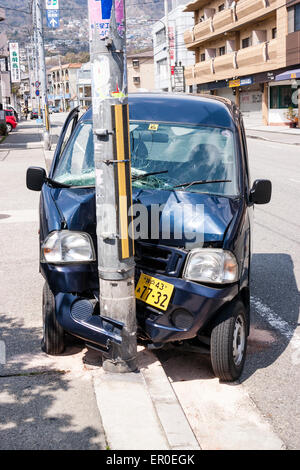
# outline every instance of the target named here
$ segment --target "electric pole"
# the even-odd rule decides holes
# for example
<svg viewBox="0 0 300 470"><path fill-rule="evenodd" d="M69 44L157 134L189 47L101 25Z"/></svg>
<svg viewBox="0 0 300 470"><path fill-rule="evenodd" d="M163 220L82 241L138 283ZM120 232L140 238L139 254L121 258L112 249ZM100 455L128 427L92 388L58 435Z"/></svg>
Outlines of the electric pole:
<svg viewBox="0 0 300 470"><path fill-rule="evenodd" d="M32 0L32 4L33 26L33 31L32 44L33 64L34 78L34 82L38 82L39 80L39 57L37 43L38 43L37 38L37 34L36 13L36 5L35 0ZM35 93L35 99L37 102L37 106L40 119L41 117L40 96L37 97Z"/></svg>
<svg viewBox="0 0 300 470"><path fill-rule="evenodd" d="M31 110L33 107L33 99L32 84L33 80L32 71L33 73L32 67L31 56L29 50L30 52L30 46L26 46L27 56L28 75L29 79L30 96Z"/></svg>
<svg viewBox="0 0 300 470"><path fill-rule="evenodd" d="M168 86L168 91L172 93L172 79L171 72L170 53L170 48L169 31L168 4L168 0L164 0L165 23L166 33L166 37L167 57L167 66Z"/></svg>
<svg viewBox="0 0 300 470"><path fill-rule="evenodd" d="M134 258L133 236L129 235L129 210L132 204L129 123L126 54L125 2L102 0L102 10L96 0L89 0L90 38L90 48L92 67L92 93L95 171L96 177L96 201L97 229L100 315L123 324L121 344L112 343L110 351L103 354L103 367L106 372L131 372L137 370L136 315L134 284L134 273L135 269Z"/></svg>
<svg viewBox="0 0 300 470"><path fill-rule="evenodd" d="M47 80L45 58L44 47L43 26L43 22L41 10L41 0L34 0L35 4L36 22L37 47L38 51L39 61L39 81L41 85L41 90L40 90L42 106L43 110L43 126L44 148L48 150L52 149L51 148L50 137L50 124L48 107L47 90Z"/></svg>

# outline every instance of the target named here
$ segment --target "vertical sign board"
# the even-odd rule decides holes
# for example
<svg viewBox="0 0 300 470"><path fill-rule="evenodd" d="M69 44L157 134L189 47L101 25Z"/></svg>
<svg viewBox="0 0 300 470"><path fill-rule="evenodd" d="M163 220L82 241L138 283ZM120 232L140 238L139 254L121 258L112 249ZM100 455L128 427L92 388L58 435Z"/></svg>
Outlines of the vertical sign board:
<svg viewBox="0 0 300 470"><path fill-rule="evenodd" d="M13 83L17 83L21 81L20 76L20 64L19 51L19 47L18 43L9 43L10 62L11 76L11 82Z"/></svg>
<svg viewBox="0 0 300 470"><path fill-rule="evenodd" d="M59 28L60 24L59 5L59 0L46 0L46 12L47 24L48 28L50 28L54 29Z"/></svg>
<svg viewBox="0 0 300 470"><path fill-rule="evenodd" d="M184 92L185 90L185 86L184 67L182 66L175 66L174 69L174 91L177 92Z"/></svg>

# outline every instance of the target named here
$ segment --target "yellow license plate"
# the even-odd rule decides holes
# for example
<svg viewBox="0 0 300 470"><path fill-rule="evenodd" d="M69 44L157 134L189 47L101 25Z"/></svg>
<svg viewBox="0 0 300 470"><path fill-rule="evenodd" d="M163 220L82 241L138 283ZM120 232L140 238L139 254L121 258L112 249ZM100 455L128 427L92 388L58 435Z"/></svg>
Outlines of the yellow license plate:
<svg viewBox="0 0 300 470"><path fill-rule="evenodd" d="M174 288L172 284L162 281L158 279L142 273L137 284L135 291L136 298L152 306L165 311L169 304Z"/></svg>

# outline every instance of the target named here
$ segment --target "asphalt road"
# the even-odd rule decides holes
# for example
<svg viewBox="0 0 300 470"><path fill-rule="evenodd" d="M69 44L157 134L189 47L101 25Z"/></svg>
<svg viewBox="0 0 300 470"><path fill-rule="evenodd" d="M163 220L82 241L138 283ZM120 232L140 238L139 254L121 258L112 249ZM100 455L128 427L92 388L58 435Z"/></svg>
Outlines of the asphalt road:
<svg viewBox="0 0 300 470"><path fill-rule="evenodd" d="M252 270L252 327L245 370L240 384L230 385L221 384L214 378L207 357L186 354L161 356L163 365L200 442L207 443L206 448L243 448L250 432L253 406L282 440L288 449L300 449L300 349L299 310L300 260L299 256L300 230L299 200L300 196L300 152L297 146L248 139L251 178L270 178L273 183L273 196L271 204L255 208L254 252ZM94 395L91 372L99 366L99 357L73 345L62 358L50 358L40 352L41 324L41 301L42 279L38 272L38 223L37 219L38 193L29 192L25 187L25 170L30 165L44 165L42 149L4 151L0 151L0 314L1 340L6 342L6 364L0 364L0 448L59 448L64 449L105 448L104 434ZM60 114L53 117L55 141L65 117ZM252 441L253 448L263 437L265 428L261 426L261 435ZM208 432L203 433L205 419L212 424ZM29 127L22 129L18 131L28 135ZM199 407L205 403L205 413ZM243 411L244 421L238 420ZM238 436L244 433L241 444ZM34 128L35 122L26 124ZM204 389L207 397L204 403ZM218 435L219 442L213 440Z"/></svg>
<svg viewBox="0 0 300 470"><path fill-rule="evenodd" d="M268 423L288 449L300 449L300 331L299 327L300 283L300 213L299 209L300 189L300 151L298 146L248 139L249 160L252 182L257 178L271 179L273 184L273 194L271 204L255 207L251 292L251 332L248 345L248 353L244 371L240 383L225 385L214 379L209 359L204 356L187 353L161 352L159 356L203 449L219 449L270 448L266 440L266 432L258 425L254 431L252 423L258 419L258 413ZM258 412L252 420L251 413L254 409Z"/></svg>
<svg viewBox="0 0 300 470"><path fill-rule="evenodd" d="M300 147L248 139L251 174L252 179L261 177L271 179L273 184L273 194L271 204L264 206L257 206L255 210L254 248L252 271L252 317L253 333L243 379L244 385L256 404L271 421L274 427L289 448L300 449L300 338L299 317L300 295L300 212L299 208L300 192Z"/></svg>

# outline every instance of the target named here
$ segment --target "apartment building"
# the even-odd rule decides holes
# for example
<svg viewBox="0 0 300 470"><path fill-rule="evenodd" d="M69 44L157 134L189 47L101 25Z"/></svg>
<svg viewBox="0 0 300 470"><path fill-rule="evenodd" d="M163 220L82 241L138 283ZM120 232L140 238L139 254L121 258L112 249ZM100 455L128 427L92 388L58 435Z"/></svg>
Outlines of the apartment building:
<svg viewBox="0 0 300 470"><path fill-rule="evenodd" d="M81 108L87 109L92 103L92 92L91 63L89 62L82 65L81 69L77 69L77 103Z"/></svg>
<svg viewBox="0 0 300 470"><path fill-rule="evenodd" d="M170 64L172 72L171 77L172 85L172 89L176 90L175 75L173 72L175 66L184 67L190 66L195 63L195 55L193 51L187 50L184 44L184 33L187 28L191 28L194 24L193 13L183 14L184 7L179 0L172 2L172 9L168 14L169 32ZM169 85L169 74L167 57L168 51L167 46L166 25L166 19L164 16L154 24L152 32L154 51L155 79L155 90L168 91ZM185 91L185 84L183 91Z"/></svg>
<svg viewBox="0 0 300 470"><path fill-rule="evenodd" d="M146 51L135 54L129 55L127 58L128 87L129 93L132 93L142 91L153 91L155 87L154 76L154 62L153 51Z"/></svg>
<svg viewBox="0 0 300 470"><path fill-rule="evenodd" d="M195 64L185 70L185 77L190 91L209 93L229 98L240 106L247 124L268 124L281 125L287 121L285 114L289 106L298 109L298 93L300 74L300 0L196 0L186 5L184 12L194 12L194 26L185 32L184 39L187 49L195 52Z"/></svg>
<svg viewBox="0 0 300 470"><path fill-rule="evenodd" d="M73 63L69 64L59 65L51 68L48 73L48 88L49 92L48 99L49 103L53 105L58 107L63 110L66 111L73 107L75 102L77 102L77 72L81 67L81 63Z"/></svg>

